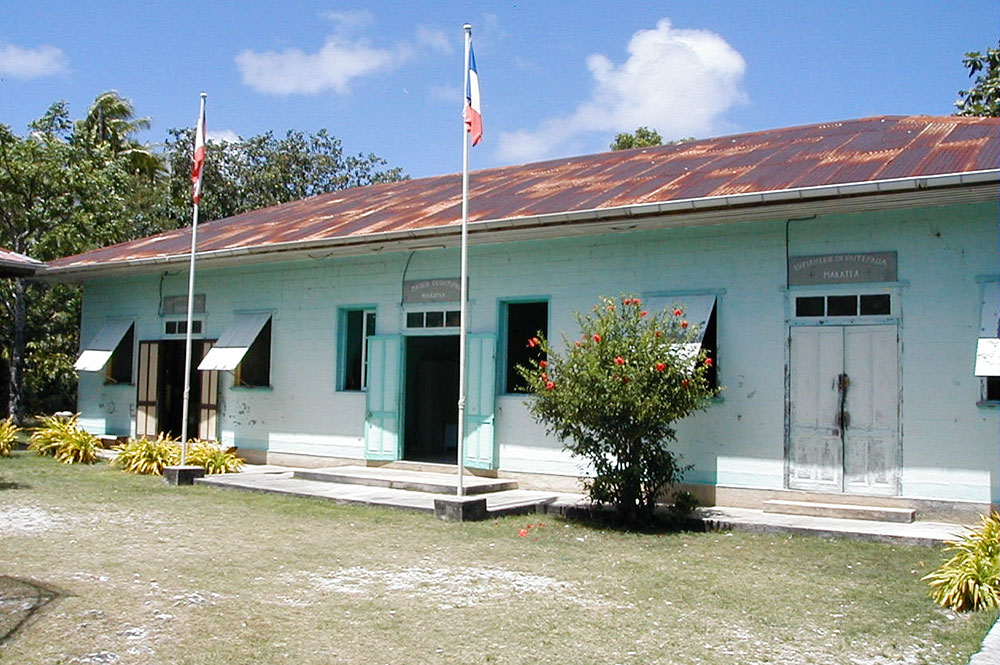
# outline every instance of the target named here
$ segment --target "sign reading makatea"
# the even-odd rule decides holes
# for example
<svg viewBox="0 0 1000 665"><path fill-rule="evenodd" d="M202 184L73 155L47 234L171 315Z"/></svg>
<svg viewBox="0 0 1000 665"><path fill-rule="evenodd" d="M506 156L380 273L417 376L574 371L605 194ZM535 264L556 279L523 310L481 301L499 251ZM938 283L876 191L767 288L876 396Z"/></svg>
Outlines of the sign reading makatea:
<svg viewBox="0 0 1000 665"><path fill-rule="evenodd" d="M893 282L897 280L897 261L896 252L874 252L870 253L851 253L790 257L788 265L788 286L801 286L808 285L883 282Z"/></svg>
<svg viewBox="0 0 1000 665"><path fill-rule="evenodd" d="M424 280L413 280L404 282L403 299L403 304L424 303L460 302L461 281L457 278L439 278Z"/></svg>

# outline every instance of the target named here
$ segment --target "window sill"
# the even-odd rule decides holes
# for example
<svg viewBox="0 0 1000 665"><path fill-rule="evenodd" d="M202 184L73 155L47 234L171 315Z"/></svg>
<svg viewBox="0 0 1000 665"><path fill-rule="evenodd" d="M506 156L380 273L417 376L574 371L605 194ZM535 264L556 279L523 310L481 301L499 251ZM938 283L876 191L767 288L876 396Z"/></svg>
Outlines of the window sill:
<svg viewBox="0 0 1000 665"><path fill-rule="evenodd" d="M134 387L136 384L132 382L120 382L105 380L103 384L105 386L113 386Z"/></svg>
<svg viewBox="0 0 1000 665"><path fill-rule="evenodd" d="M273 387L269 385L265 386L256 386L236 385L230 386L230 390L240 392L245 391L249 392L256 391L273 391Z"/></svg>
<svg viewBox="0 0 1000 665"><path fill-rule="evenodd" d="M976 406L980 408L989 408L993 409L1000 408L1000 400L980 400L976 402Z"/></svg>

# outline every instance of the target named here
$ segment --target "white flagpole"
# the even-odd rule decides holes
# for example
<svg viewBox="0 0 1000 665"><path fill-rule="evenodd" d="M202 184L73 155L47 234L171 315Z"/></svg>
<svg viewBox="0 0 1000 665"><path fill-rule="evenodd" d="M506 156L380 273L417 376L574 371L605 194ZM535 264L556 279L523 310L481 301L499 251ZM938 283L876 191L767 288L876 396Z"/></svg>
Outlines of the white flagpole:
<svg viewBox="0 0 1000 665"><path fill-rule="evenodd" d="M467 252L468 246L467 224L468 220L469 158L469 140L468 131L463 120L462 127L463 159L462 192L461 257L460 295L459 382L457 444L457 496L464 496L463 478L466 399L466 355L468 280ZM469 55L471 43L471 24L464 24L465 40L463 86L469 86ZM465 87L466 98L470 91Z"/></svg>
<svg viewBox="0 0 1000 665"><path fill-rule="evenodd" d="M184 466L186 462L188 431L188 418L190 403L190 370L192 355L192 327L195 281L195 263L200 196L195 196L193 204L193 214L189 270L185 348L184 380L182 414L181 437L181 454L180 465ZM196 130L196 146L198 139L197 133L204 130L203 126L207 93L202 92L200 98L199 126Z"/></svg>

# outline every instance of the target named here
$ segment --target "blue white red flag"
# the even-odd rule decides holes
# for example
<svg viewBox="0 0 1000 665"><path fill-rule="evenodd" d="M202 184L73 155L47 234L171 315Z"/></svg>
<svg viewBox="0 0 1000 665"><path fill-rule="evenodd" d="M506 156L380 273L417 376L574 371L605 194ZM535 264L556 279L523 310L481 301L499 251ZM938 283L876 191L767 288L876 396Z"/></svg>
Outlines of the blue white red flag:
<svg viewBox="0 0 1000 665"><path fill-rule="evenodd" d="M472 146L477 145L481 140L483 131L479 81L472 45L469 41L469 66L466 79L465 94L464 120L466 131L470 133Z"/></svg>
<svg viewBox="0 0 1000 665"><path fill-rule="evenodd" d="M204 98L202 98L195 139L195 145L192 170L191 174L192 188L192 199L195 204L199 203L201 199L201 190L203 170L205 159L205 134L206 130L205 115L205 103Z"/></svg>

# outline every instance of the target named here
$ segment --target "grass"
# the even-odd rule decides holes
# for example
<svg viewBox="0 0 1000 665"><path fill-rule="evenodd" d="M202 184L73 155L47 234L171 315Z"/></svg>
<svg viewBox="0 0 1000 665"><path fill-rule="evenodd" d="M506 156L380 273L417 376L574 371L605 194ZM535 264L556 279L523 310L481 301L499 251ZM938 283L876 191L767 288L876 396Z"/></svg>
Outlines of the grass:
<svg viewBox="0 0 1000 665"><path fill-rule="evenodd" d="M225 664L414 663L818 663L903 663L964 664L975 651L996 613L954 614L935 606L921 577L942 562L941 550L814 538L719 533L631 534L538 516L461 524L443 523L425 515L202 487L167 487L159 478L128 475L105 465L69 467L21 452L0 461L0 514L0 576L8 576L8 589L35 583L49 601L0 644L0 661L22 664L88 662ZM19 606L0 583L0 612L12 613ZM534 524L525 538L517 534L528 523Z"/></svg>

